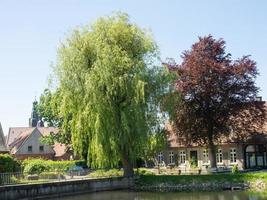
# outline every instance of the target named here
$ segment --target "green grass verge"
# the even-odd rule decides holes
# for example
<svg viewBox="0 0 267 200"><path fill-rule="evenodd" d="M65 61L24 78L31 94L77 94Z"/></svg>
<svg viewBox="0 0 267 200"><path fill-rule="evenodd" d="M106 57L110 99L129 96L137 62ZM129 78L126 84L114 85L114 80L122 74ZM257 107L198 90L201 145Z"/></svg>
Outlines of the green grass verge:
<svg viewBox="0 0 267 200"><path fill-rule="evenodd" d="M267 173L261 172L256 172L252 173L248 173L226 174L221 174L199 175L161 175L157 176L151 175L141 175L139 180L138 180L137 184L142 185L148 185L148 186L161 184L163 183L167 183L171 185L179 184L202 183L208 183L212 182L217 183L226 183L224 182L233 183L252 183L258 180L262 180L263 181L267 184Z"/></svg>

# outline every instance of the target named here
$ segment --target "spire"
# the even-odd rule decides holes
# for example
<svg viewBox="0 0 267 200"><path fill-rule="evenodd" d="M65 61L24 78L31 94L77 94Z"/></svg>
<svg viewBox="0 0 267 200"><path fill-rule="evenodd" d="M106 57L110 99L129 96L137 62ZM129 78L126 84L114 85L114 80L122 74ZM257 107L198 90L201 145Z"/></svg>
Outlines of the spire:
<svg viewBox="0 0 267 200"><path fill-rule="evenodd" d="M8 150L6 146L4 134L2 129L1 122L0 125L0 153L4 153L8 152Z"/></svg>
<svg viewBox="0 0 267 200"><path fill-rule="evenodd" d="M30 119L29 120L29 127L36 127L39 120L39 118L37 113L37 109L38 101L37 103L36 98L33 103L33 105Z"/></svg>

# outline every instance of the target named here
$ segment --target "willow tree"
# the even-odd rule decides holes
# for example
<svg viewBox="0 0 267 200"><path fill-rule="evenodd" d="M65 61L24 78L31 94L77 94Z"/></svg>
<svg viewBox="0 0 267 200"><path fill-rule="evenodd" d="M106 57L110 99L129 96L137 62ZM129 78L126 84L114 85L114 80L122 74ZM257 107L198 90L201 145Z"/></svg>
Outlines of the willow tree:
<svg viewBox="0 0 267 200"><path fill-rule="evenodd" d="M58 60L55 68L55 72L61 93L61 113L63 120L70 124L70 128L72 135L72 142L75 152L86 159L90 167L99 167L116 166L120 160L122 162L125 176L133 176L133 163L137 156L141 154L143 148L146 144L150 133L157 128L154 127L158 117L157 113L158 109L157 102L155 95L160 91L157 85L161 80L157 68L153 67L153 63L157 60L158 56L157 47L150 34L146 31L141 29L136 25L130 22L128 16L124 14L118 14L112 16L98 19L92 26L79 29L74 31L63 43L60 47L58 53Z"/></svg>

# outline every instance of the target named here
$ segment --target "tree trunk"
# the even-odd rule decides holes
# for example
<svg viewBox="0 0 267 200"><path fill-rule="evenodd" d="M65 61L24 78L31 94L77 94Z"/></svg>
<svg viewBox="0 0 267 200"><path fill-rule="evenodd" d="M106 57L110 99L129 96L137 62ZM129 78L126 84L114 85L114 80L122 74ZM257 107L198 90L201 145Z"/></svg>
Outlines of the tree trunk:
<svg viewBox="0 0 267 200"><path fill-rule="evenodd" d="M147 160L145 158L144 162L146 169L148 167Z"/></svg>
<svg viewBox="0 0 267 200"><path fill-rule="evenodd" d="M134 174L133 165L132 161L130 160L128 155L124 154L122 157L122 162L124 173L124 177L133 177Z"/></svg>
<svg viewBox="0 0 267 200"><path fill-rule="evenodd" d="M210 164L211 168L217 168L216 157L216 146L212 143L214 142L210 142L209 146L210 158Z"/></svg>
<svg viewBox="0 0 267 200"><path fill-rule="evenodd" d="M207 123L208 125L208 141L210 156L209 155L210 159L210 166L212 169L216 169L217 168L216 157L216 146L214 145L213 138L214 132L212 123ZM211 119L210 121L212 121Z"/></svg>

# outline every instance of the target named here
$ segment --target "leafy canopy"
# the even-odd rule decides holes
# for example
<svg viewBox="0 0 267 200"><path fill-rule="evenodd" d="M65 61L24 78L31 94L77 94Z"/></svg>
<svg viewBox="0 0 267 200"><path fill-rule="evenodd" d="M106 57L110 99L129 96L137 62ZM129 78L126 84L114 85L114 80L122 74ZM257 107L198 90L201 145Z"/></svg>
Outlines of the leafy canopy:
<svg viewBox="0 0 267 200"><path fill-rule="evenodd" d="M165 78L166 73L153 65L158 56L157 46L148 32L129 22L129 17L125 14L118 14L110 17L101 18L94 23L90 28L86 27L74 31L70 37L63 43L59 49L58 56L58 62L55 68L56 76L58 79L61 99L60 104L60 114L62 117L62 127L65 128L69 126L72 137L72 143L75 151L81 156L87 159L89 165L94 167L113 166L117 165L118 161L124 159L131 161L142 154L150 134L157 132L161 128L158 124L160 119L158 114L159 110L160 96L165 91L163 85L168 82Z"/></svg>
<svg viewBox="0 0 267 200"><path fill-rule="evenodd" d="M258 75L255 61L251 60L248 55L236 60L232 60L231 55L225 52L225 41L221 39L215 40L211 35L199 39L199 41L192 45L191 50L185 51L182 56L183 62L179 65L172 63L168 63L169 69L173 72L179 75L175 83L176 90L180 95L180 100L177 104L173 104L172 119L176 128L176 132L186 138L189 143L202 143L210 146L211 152L211 166L215 167L215 150L214 145L229 137L236 141L243 140L251 133L259 131L265 117L263 103L255 101L257 95L258 89L255 84L256 75Z"/></svg>

